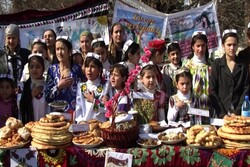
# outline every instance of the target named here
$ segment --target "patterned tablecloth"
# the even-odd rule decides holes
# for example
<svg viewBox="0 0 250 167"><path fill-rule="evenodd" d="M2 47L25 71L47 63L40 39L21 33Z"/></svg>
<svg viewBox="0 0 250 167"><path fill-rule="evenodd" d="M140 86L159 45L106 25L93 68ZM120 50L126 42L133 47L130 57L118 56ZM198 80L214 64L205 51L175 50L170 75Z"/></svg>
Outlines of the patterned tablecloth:
<svg viewBox="0 0 250 167"><path fill-rule="evenodd" d="M225 149L221 148L217 149L203 149L191 148L187 146L178 146L162 145L159 147L154 149L134 148L125 149L105 148L106 147L95 149L86 149L75 146L70 146L64 149L52 150L39 150L37 159L38 163L38 166L45 167L85 167L83 166L103 167L105 160L105 155L106 151L113 151L133 154L133 166L146 166L150 167L155 166L173 166L177 167L179 166L183 167L187 166L202 167L207 167L214 152L221 154L233 160L234 162L233 166L237 167L244 166L250 166L250 150ZM0 166L10 166L9 157L10 156L9 151L4 151L0 150ZM217 160L211 160L212 166L220 166L222 159Z"/></svg>

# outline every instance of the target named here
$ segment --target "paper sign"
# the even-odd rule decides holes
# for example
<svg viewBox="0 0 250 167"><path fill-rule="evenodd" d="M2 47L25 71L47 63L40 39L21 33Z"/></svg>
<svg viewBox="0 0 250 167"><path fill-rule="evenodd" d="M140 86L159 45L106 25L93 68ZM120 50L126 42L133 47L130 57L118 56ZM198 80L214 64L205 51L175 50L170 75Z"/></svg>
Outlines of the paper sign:
<svg viewBox="0 0 250 167"><path fill-rule="evenodd" d="M190 121L186 122L171 122L173 121L169 122L169 125L175 127L179 127L181 125L186 128L190 127L191 126L191 122Z"/></svg>
<svg viewBox="0 0 250 167"><path fill-rule="evenodd" d="M148 133L146 134L139 134L139 137L143 139L158 139L158 134L152 133Z"/></svg>
<svg viewBox="0 0 250 167"><path fill-rule="evenodd" d="M170 123L169 121L169 125L174 127L178 127L180 124L176 122L171 121Z"/></svg>
<svg viewBox="0 0 250 167"><path fill-rule="evenodd" d="M187 122L182 122L181 124L184 128L188 128L191 127L191 122L189 121Z"/></svg>
<svg viewBox="0 0 250 167"><path fill-rule="evenodd" d="M72 124L69 129L69 131L74 133L75 132L84 132L89 131L89 124Z"/></svg>
<svg viewBox="0 0 250 167"><path fill-rule="evenodd" d="M133 155L131 154L115 152L113 152L109 151L111 152L106 152L105 163L104 167L132 167L132 163Z"/></svg>
<svg viewBox="0 0 250 167"><path fill-rule="evenodd" d="M168 127L169 125L165 122L167 121L163 120L159 122L158 122L160 127Z"/></svg>
<svg viewBox="0 0 250 167"><path fill-rule="evenodd" d="M37 167L37 154L38 154L37 150L36 150L29 148L24 148L22 149L11 149L10 152L10 165L11 167L22 166L27 166Z"/></svg>
<svg viewBox="0 0 250 167"><path fill-rule="evenodd" d="M133 92L132 97L136 99L146 99L153 100L154 98L154 94L146 92Z"/></svg>
<svg viewBox="0 0 250 167"><path fill-rule="evenodd" d="M210 123L211 121L211 125L219 126L223 126L224 124L224 120L222 119L215 118L211 118Z"/></svg>
<svg viewBox="0 0 250 167"><path fill-rule="evenodd" d="M188 114L195 115L204 116L205 117L209 117L209 112L210 111L201 109L193 108L190 107L188 111Z"/></svg>

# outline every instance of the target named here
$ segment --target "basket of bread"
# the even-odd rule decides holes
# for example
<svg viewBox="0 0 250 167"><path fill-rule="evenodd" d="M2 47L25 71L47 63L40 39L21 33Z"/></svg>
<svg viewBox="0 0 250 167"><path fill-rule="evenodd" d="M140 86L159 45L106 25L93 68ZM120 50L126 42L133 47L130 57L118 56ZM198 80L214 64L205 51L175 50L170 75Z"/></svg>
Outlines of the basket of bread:
<svg viewBox="0 0 250 167"><path fill-rule="evenodd" d="M187 139L186 141L189 146L192 147L206 149L210 149L215 148L221 145L222 144L222 140L221 139L217 134L216 130L213 126L207 125L196 125L187 130Z"/></svg>
<svg viewBox="0 0 250 167"><path fill-rule="evenodd" d="M135 146L137 141L139 132L139 128L137 125L136 121L134 121L133 116L129 114L120 114L118 115L109 121L102 123L100 127L101 129L101 135L104 140L104 141L107 146L119 148L127 148Z"/></svg>
<svg viewBox="0 0 250 167"><path fill-rule="evenodd" d="M224 125L218 129L218 135L221 137L224 144L223 146L227 148L249 149L250 149L250 141L249 143L250 137L250 118L241 116L232 115L230 116L226 116L222 119L224 119Z"/></svg>
<svg viewBox="0 0 250 167"><path fill-rule="evenodd" d="M13 117L9 117L6 121L5 126L0 129L0 149L10 149L19 148L24 146L30 142L30 131L25 127L23 125L21 121Z"/></svg>

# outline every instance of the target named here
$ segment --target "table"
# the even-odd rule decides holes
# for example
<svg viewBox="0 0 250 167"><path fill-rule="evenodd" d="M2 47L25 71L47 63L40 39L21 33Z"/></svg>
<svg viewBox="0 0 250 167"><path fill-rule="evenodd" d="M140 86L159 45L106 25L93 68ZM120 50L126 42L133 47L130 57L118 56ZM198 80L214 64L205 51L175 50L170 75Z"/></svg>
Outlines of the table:
<svg viewBox="0 0 250 167"><path fill-rule="evenodd" d="M245 166L250 166L250 150L246 150L228 149L220 148L211 150L209 149L203 149L191 148L187 146L181 146L161 145L160 147L153 149L147 149L138 147L126 149L119 149L103 147L96 149L86 149L75 146L72 145L64 149L52 150L38 150L38 166L45 167L69 167L67 166L76 167L99 167L103 167L105 160L105 155L106 151L113 151L125 153L129 153L133 154L133 166L151 167L154 166L173 166L177 167L179 166L184 167L189 166L200 167L204 167L208 166L211 157L213 152L217 152L230 158L234 160L234 165L232 165L236 167ZM0 154L0 162L5 166L10 166L9 161L9 151L2 151Z"/></svg>

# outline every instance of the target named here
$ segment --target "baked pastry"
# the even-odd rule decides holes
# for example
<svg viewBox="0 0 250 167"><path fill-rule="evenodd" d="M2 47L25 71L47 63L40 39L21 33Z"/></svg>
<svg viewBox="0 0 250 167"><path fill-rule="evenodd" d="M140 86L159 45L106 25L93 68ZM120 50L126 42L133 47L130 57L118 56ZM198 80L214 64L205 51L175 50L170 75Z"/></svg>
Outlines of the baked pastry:
<svg viewBox="0 0 250 167"><path fill-rule="evenodd" d="M220 128L222 128L221 130L226 133L233 134L250 134L250 126L231 126L225 125Z"/></svg>
<svg viewBox="0 0 250 167"><path fill-rule="evenodd" d="M11 129L14 130L16 130L22 127L23 127L23 125L21 121L13 117L9 117L6 121L5 125Z"/></svg>
<svg viewBox="0 0 250 167"><path fill-rule="evenodd" d="M31 133L32 131L33 126L37 123L33 121L31 121L27 123L26 122L25 126Z"/></svg>
<svg viewBox="0 0 250 167"><path fill-rule="evenodd" d="M8 138L12 136L12 131L10 127L6 126L5 126L1 128L0 131L0 139L4 139Z"/></svg>
<svg viewBox="0 0 250 167"><path fill-rule="evenodd" d="M229 116L227 115L223 117L224 121L224 125L231 126L241 127L250 125L250 118L248 117L233 115Z"/></svg>
<svg viewBox="0 0 250 167"><path fill-rule="evenodd" d="M29 130L25 127L21 127L23 128L19 128L18 131L17 131L20 136L26 141L28 140L31 135Z"/></svg>

